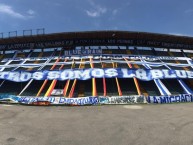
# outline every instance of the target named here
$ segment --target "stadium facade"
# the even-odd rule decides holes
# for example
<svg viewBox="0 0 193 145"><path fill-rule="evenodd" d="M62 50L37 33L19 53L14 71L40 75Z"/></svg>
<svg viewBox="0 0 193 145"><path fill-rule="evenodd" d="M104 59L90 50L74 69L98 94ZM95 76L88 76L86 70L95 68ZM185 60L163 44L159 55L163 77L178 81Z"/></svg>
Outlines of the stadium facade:
<svg viewBox="0 0 193 145"><path fill-rule="evenodd" d="M113 31L91 31L89 32L74 32L50 34L16 37L0 39L0 49L1 53L0 58L0 92L1 96L0 101L10 100L26 103L41 101L47 101L53 104L76 104L80 105L89 104L111 104L150 103L193 102L193 64L192 60L193 54L193 38L191 37L139 32Z"/></svg>

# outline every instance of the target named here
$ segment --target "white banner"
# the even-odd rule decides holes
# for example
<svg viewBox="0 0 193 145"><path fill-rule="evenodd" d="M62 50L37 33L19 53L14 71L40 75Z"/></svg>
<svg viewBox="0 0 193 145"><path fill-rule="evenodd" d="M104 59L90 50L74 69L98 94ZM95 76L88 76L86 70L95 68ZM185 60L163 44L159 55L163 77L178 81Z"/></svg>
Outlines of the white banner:
<svg viewBox="0 0 193 145"><path fill-rule="evenodd" d="M114 96L112 97L99 97L100 104L130 104L141 103L145 103L146 101L145 97L143 96Z"/></svg>
<svg viewBox="0 0 193 145"><path fill-rule="evenodd" d="M172 70L162 69L164 70L156 69L152 69L154 70L148 69L136 69L116 68L111 68L101 69L93 68L95 69L90 68L92 69L68 69L61 71L37 71L33 72L17 71L10 71L0 72L0 79L3 79L16 82L23 82L31 80L29 79L40 80L62 80L60 81L67 80L72 80L76 79L81 80L87 80L93 78L121 78L132 78L134 77L144 81L147 81L155 79L175 79L179 78L186 79L192 79L193 77L193 71L179 70Z"/></svg>

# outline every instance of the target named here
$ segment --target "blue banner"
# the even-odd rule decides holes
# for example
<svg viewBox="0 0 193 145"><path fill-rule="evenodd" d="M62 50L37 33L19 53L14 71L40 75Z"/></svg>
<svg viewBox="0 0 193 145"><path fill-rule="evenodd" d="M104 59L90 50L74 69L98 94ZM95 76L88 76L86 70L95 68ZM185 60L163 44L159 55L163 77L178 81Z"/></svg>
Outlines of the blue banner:
<svg viewBox="0 0 193 145"><path fill-rule="evenodd" d="M116 78L114 77L121 78L131 78L135 77L141 80L146 81L152 80L155 79L174 79L178 78L187 79L192 79L193 77L193 71L177 70L172 70L162 69L164 70L156 69L136 69L116 68L108 68L104 69L96 68L92 68L88 69L68 69L61 71L38 71L34 72L16 71L8 71L0 72L0 79L3 79L16 82L23 82L31 80L29 79L40 80L47 80L45 79L52 80L72 80L76 79L81 80L87 80L93 78Z"/></svg>
<svg viewBox="0 0 193 145"><path fill-rule="evenodd" d="M148 100L147 98L148 103L162 104L167 103L173 103L188 102L193 102L193 95L189 94L179 94L181 95L166 96L148 96Z"/></svg>

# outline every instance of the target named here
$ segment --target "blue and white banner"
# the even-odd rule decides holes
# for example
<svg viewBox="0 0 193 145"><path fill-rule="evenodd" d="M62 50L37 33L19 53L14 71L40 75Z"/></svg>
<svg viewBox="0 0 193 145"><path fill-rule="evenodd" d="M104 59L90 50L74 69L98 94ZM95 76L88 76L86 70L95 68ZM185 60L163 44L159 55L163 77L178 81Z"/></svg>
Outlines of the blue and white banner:
<svg viewBox="0 0 193 145"><path fill-rule="evenodd" d="M169 103L173 103L188 102L193 102L193 95L189 94L179 94L181 95L166 96L148 96L147 100L149 104L150 103L159 104Z"/></svg>
<svg viewBox="0 0 193 145"><path fill-rule="evenodd" d="M104 69L96 68L91 68L89 69L68 69L61 71L37 71L33 72L17 71L8 71L0 72L0 79L3 79L16 82L25 82L31 80L29 79L40 80L47 80L45 79L52 80L72 80L76 79L81 80L87 80L93 78L116 78L114 77L121 78L132 78L134 77L144 81L147 81L155 79L174 79L178 78L187 79L192 79L193 77L193 71L177 70L170 70L162 69L164 70L154 69L136 69L116 68L108 68Z"/></svg>
<svg viewBox="0 0 193 145"><path fill-rule="evenodd" d="M141 103L145 103L146 101L145 97L143 96L114 96L112 97L99 97L100 104L132 104Z"/></svg>
<svg viewBox="0 0 193 145"><path fill-rule="evenodd" d="M39 102L49 102L51 106L52 105L95 105L99 104L103 105L108 104L132 104L141 103L139 104L148 103L158 104L173 103L192 102L193 102L193 95L189 94L178 94L180 95L162 96L148 96L147 98L144 96L118 96L106 97L102 96L96 97L89 97L75 98L55 97L23 97L11 95L0 95L0 103L8 103L6 102L12 103L31 104Z"/></svg>
<svg viewBox="0 0 193 145"><path fill-rule="evenodd" d="M98 97L87 97L77 98L73 98L57 97L21 97L19 101L19 103L26 104L31 104L36 102L47 101L52 105L95 105L99 103L99 101Z"/></svg>

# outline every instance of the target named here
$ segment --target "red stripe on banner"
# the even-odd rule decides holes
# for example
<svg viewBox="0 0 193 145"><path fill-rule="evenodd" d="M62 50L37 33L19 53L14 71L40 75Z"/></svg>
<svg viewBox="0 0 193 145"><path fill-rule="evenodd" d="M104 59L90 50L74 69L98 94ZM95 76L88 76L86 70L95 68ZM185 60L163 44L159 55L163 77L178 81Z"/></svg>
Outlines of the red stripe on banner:
<svg viewBox="0 0 193 145"><path fill-rule="evenodd" d="M71 98L73 97L74 91L76 85L77 79L75 79L72 86L71 90L68 97Z"/></svg>
<svg viewBox="0 0 193 145"><path fill-rule="evenodd" d="M64 87L63 92L63 96L65 96L65 98L69 87L70 80L67 80L67 81Z"/></svg>
<svg viewBox="0 0 193 145"><path fill-rule="evenodd" d="M106 81L104 77L103 80L103 87L104 95L105 97L107 92L106 91Z"/></svg>

